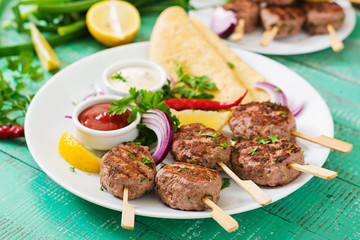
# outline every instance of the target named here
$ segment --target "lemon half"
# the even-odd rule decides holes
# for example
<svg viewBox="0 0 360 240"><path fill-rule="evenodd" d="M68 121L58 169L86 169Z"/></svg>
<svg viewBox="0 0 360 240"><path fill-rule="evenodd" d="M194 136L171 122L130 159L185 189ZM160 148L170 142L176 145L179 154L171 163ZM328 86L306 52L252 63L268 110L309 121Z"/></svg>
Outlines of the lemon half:
<svg viewBox="0 0 360 240"><path fill-rule="evenodd" d="M76 168L88 172L96 173L100 172L100 162L101 160L83 146L66 131L61 137L59 142L58 149L61 156L70 164Z"/></svg>
<svg viewBox="0 0 360 240"><path fill-rule="evenodd" d="M209 127L217 131L219 131L227 124L230 117L230 112L228 111L221 112L215 111L193 110L185 110L179 111L171 110L173 114L177 116L179 118L180 122L180 126L192 123L197 123L195 122L201 123L208 127Z"/></svg>
<svg viewBox="0 0 360 240"><path fill-rule="evenodd" d="M101 1L91 6L86 15L86 23L89 30L92 36L99 42L106 46L110 47L128 43L134 39L138 32L141 24L140 15L137 9L131 4L127 2L123 1Z"/></svg>

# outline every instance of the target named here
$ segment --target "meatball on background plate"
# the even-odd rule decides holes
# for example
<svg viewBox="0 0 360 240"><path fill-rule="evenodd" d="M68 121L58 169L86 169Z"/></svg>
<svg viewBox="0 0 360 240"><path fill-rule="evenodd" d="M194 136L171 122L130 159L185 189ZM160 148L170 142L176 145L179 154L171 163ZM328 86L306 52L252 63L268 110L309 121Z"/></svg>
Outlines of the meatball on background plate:
<svg viewBox="0 0 360 240"><path fill-rule="evenodd" d="M224 39L227 44L233 47L239 47L243 49L265 54L282 55L289 55L309 53L318 51L331 47L327 34L315 35L311 35L302 30L297 34L289 37L274 40L266 47L260 46L259 44L264 30L259 24L252 33L245 33L243 37L240 41L234 42ZM345 13L345 17L343 25L337 30L338 39L344 40L351 33L355 26L356 20L355 10L351 6L351 4L345 1L338 0L337 2L343 9ZM210 26L211 18L214 11L212 7L203 9L190 11L190 15L195 17L208 26ZM200 7L218 5L224 4L224 1L218 0L211 0L207 1L199 0L192 0L191 2L194 7Z"/></svg>

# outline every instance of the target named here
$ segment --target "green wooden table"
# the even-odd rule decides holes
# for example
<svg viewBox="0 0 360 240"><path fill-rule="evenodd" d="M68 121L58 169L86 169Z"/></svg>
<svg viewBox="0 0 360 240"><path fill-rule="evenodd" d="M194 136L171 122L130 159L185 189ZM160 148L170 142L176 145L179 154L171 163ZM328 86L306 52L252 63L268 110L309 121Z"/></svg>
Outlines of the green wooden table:
<svg viewBox="0 0 360 240"><path fill-rule="evenodd" d="M68 192L47 176L38 166L31 155L24 139L14 139L0 140L0 239L147 239L321 239L360 239L360 179L359 175L360 159L360 66L360 13L357 12L357 26L351 35L344 41L345 49L337 54L330 49L304 55L280 57L270 56L298 73L317 89L328 105L335 123L335 137L354 144L352 152L348 154L331 152L324 166L340 173L338 177L330 181L314 178L298 190L287 197L268 206L232 216L239 222L239 230L228 234L213 219L177 220L136 216L135 229L131 232L120 227L121 213L101 207L86 201ZM79 59L105 48L90 37L86 37L54 48L64 68ZM145 41L149 39L157 15L142 16L142 26L135 41ZM46 80L34 87L39 88L52 74L45 74ZM5 59L0 59L0 67L4 66ZM7 36L6 41L11 42L11 36ZM8 16L4 13L1 20Z"/></svg>

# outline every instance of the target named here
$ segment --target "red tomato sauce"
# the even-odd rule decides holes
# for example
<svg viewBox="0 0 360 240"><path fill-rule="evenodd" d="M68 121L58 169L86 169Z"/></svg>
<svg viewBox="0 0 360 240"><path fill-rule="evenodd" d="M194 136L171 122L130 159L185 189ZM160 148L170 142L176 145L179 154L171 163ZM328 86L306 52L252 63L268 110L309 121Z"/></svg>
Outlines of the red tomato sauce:
<svg viewBox="0 0 360 240"><path fill-rule="evenodd" d="M104 131L115 130L122 128L130 124L127 121L128 117L129 117L132 111L128 110L124 113L120 115L116 115L110 116L109 111L109 107L110 103L101 103L92 106L86 109L80 113L78 119L81 124L91 129Z"/></svg>

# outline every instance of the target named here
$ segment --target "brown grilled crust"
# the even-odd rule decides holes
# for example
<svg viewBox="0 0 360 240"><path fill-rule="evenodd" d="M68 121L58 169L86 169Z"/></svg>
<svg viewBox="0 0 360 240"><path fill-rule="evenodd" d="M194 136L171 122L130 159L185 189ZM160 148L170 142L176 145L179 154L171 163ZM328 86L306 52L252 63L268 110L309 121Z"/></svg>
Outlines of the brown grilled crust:
<svg viewBox="0 0 360 240"><path fill-rule="evenodd" d="M192 124L184 125L179 128L177 133L174 135L174 139L170 151L176 161L185 162L219 170L222 170L217 164L218 161L222 161L223 163L228 164L230 160L231 149L230 140L226 136L221 133L216 132L215 130L207 127L199 123L194 123ZM218 136L214 136L215 133Z"/></svg>
<svg viewBox="0 0 360 240"><path fill-rule="evenodd" d="M296 130L296 123L294 117L288 108L274 103L266 102L258 103L260 102L252 102L247 104L238 106L233 108L229 122L230 129L233 131L234 136L244 139L267 138L276 135L280 138L287 138L291 140L295 140L289 131Z"/></svg>
<svg viewBox="0 0 360 240"><path fill-rule="evenodd" d="M288 167L288 164L292 162L303 164L304 160L303 154L300 147L294 142L290 142L285 138L279 140L282 142L263 144L259 143L254 140L249 140L241 141L235 144L235 148L232 153L232 158L231 163L234 171L240 178L245 179L252 180L256 183L262 185L276 186L277 185L284 185L294 180L300 173L300 172Z"/></svg>
<svg viewBox="0 0 360 240"><path fill-rule="evenodd" d="M250 32L254 31L255 28L257 23L258 23L259 13L260 8L258 3L254 1L239 0L235 0L235 1L227 3L222 7L226 10L230 10L234 12L237 16L238 19L244 19L245 21L245 32Z"/></svg>
<svg viewBox="0 0 360 240"><path fill-rule="evenodd" d="M216 203L220 197L220 192L222 181L220 174L217 171L200 166L197 166L192 164L180 162L176 162L166 166L159 171L155 179L157 192L161 200L172 208L184 210L194 210L199 211L207 209L208 207L202 200L203 196L207 196Z"/></svg>
<svg viewBox="0 0 360 240"><path fill-rule="evenodd" d="M101 185L110 192L119 197L122 198L123 194L123 187L129 187L129 199L137 198L154 188L154 178L156 173L155 164L153 161L150 163L144 163L143 160L146 159L152 160L151 154L148 150L148 147L137 145L133 143L126 143L113 148L103 156L101 161L100 178Z"/></svg>

